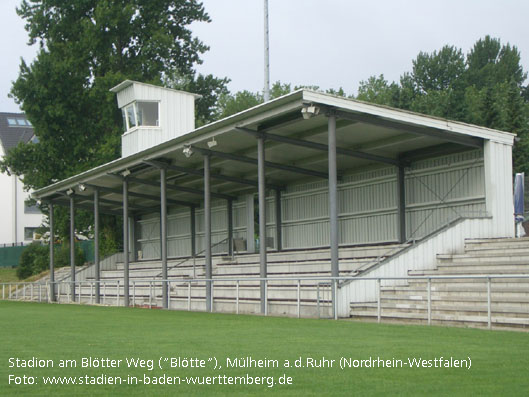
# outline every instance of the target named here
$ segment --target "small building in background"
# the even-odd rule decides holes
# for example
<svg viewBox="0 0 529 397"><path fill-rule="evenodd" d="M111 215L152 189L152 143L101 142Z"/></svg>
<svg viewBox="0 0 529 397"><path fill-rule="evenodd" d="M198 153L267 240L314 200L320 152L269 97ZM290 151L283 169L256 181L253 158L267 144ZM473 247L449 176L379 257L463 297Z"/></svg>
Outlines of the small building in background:
<svg viewBox="0 0 529 397"><path fill-rule="evenodd" d="M0 173L0 246L25 243L29 243L38 237L35 232L41 224L43 220L43 216L39 209L34 205L29 205L28 201L30 197L31 192L25 191L24 186L19 177L5 173ZM0 113L0 158L3 158L9 151L20 143L30 144L36 142L37 138L34 133L33 127L26 117L23 113Z"/></svg>

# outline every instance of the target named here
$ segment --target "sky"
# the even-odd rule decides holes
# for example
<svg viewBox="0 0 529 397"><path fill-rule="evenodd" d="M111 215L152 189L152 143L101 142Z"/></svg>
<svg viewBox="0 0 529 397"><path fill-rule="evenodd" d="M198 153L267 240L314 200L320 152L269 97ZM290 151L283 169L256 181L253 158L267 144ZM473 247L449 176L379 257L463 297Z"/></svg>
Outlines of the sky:
<svg viewBox="0 0 529 397"><path fill-rule="evenodd" d="M411 70L413 60L420 51L431 52L447 44L457 46L467 53L476 41L488 34L518 47L521 54L524 70L529 71L529 29L526 24L529 13L529 0L362 0L269 0L270 38L270 80L294 85L314 85L324 89L343 87L348 94L355 93L360 82L374 75L384 74L388 81L398 80L401 74ZM263 0L203 0L204 7L212 19L212 23L197 23L192 25L193 33L211 48L203 57L203 64L197 66L198 72L231 79L229 89L233 92L246 89L254 92L263 90ZM17 112L20 108L8 95L13 81L17 78L21 57L30 63L36 53L36 46L29 47L23 20L16 15L15 8L22 0L0 0L0 111Z"/></svg>

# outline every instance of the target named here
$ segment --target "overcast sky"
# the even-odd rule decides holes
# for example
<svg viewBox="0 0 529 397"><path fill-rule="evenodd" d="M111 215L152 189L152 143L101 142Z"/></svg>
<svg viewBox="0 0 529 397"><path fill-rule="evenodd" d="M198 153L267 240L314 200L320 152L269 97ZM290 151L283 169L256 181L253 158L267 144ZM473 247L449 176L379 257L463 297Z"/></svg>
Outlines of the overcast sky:
<svg viewBox="0 0 529 397"><path fill-rule="evenodd" d="M529 15L529 0L375 0L365 1L343 0L269 0L271 81L289 82L295 85L317 85L323 89L343 87L348 93L356 92L359 82L373 75L384 74L389 81L397 80L403 72L411 70L411 62L420 51L432 52L447 44L458 46L466 53L478 39L488 34L517 46L521 53L524 69L529 72L529 30L526 26ZM259 92L263 86L263 0L203 0L204 5L212 20L210 24L193 24L194 33L212 49L203 57L204 63L197 68L201 72L231 78L230 91L246 89ZM36 52L35 47L28 47L24 23L14 12L21 0L0 0L0 105L0 111L18 111L18 105L7 96L13 80L17 77L21 57L30 62Z"/></svg>

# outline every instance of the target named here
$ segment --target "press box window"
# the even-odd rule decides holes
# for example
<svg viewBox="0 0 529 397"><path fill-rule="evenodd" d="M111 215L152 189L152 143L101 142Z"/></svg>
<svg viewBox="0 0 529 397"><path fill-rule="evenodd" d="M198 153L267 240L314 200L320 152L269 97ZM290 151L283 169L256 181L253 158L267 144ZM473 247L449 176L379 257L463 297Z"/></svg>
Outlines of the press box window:
<svg viewBox="0 0 529 397"><path fill-rule="evenodd" d="M122 109L123 121L124 129L127 131L135 127L148 126L159 126L159 109L158 102L135 102Z"/></svg>
<svg viewBox="0 0 529 397"><path fill-rule="evenodd" d="M159 126L158 103L156 102L136 102L137 116L137 121L139 126Z"/></svg>
<svg viewBox="0 0 529 397"><path fill-rule="evenodd" d="M125 108L126 115L127 129L128 130L132 128L137 126L136 121L134 105L133 103Z"/></svg>

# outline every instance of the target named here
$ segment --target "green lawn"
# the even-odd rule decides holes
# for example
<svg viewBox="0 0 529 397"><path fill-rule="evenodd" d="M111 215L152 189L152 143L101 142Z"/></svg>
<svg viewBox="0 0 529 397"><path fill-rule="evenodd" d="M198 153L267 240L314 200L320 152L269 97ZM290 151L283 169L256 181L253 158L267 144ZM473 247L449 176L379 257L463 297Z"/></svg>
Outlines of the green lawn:
<svg viewBox="0 0 529 397"><path fill-rule="evenodd" d="M8 267L0 267L0 282L16 282L21 281L17 278L16 273L16 268Z"/></svg>
<svg viewBox="0 0 529 397"><path fill-rule="evenodd" d="M16 267L0 267L0 283L17 282L31 282L36 281L45 276L49 274L49 271L47 270L40 273L21 280L17 277L16 273L17 269Z"/></svg>
<svg viewBox="0 0 529 397"><path fill-rule="evenodd" d="M529 333L435 327L368 324L346 321L299 319L195 313L155 310L7 302L0 302L0 330L2 337L0 352L0 395L172 395L181 394L260 395L271 393L287 395L527 395L529 388ZM269 389L266 378L263 385L105 385L44 385L43 377L54 376L76 377L96 381L104 376L121 377L125 381L129 375L143 380L145 374L148 378L210 376L218 383L219 376L246 378L247 374L252 377L273 377L274 386ZM380 358L407 361L414 358L432 360L440 357L471 360L471 368L358 368L339 369L340 357L356 359ZM249 357L256 359L276 359L280 368L226 368L226 358ZM53 361L54 368L9 368L9 358L28 360L33 357ZM83 357L123 360L118 368L81 368ZM206 368L170 368L168 358L204 359ZM155 369L127 368L126 358L152 359ZM336 360L332 368L306 368L307 358L320 359ZM9 376L35 376L37 385L8 385ZM77 368L59 368L60 360L75 360ZM292 385L278 385L278 379L284 375L292 378ZM216 359L221 368L216 370L207 358ZM293 367L300 357L305 368ZM293 366L285 369L285 359ZM161 356L162 369L157 368Z"/></svg>

